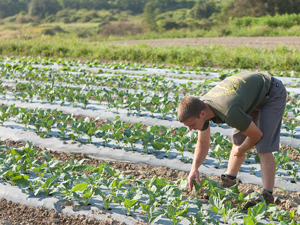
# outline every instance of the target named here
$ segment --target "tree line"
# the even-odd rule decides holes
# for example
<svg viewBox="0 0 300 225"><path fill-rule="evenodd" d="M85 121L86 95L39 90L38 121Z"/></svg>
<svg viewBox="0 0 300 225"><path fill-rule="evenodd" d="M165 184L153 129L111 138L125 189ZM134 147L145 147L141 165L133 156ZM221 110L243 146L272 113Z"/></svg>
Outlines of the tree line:
<svg viewBox="0 0 300 225"><path fill-rule="evenodd" d="M4 18L15 15L21 12L33 17L38 17L42 19L50 15L54 15L59 11L65 9L73 9L77 10L81 9L94 10L109 10L114 9L122 11L128 11L134 14L139 14L148 13L148 15L155 13L157 14L178 9L185 8L193 9L194 17L195 19L208 18L212 16L219 15L227 17L236 17L251 16L256 17L268 15L300 13L300 0L0 0L0 18Z"/></svg>

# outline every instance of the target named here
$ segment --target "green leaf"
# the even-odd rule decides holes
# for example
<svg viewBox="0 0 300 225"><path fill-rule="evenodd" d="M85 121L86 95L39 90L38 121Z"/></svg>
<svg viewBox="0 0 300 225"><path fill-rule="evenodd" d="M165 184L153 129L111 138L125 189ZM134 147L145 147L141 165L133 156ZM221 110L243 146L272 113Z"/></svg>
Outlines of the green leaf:
<svg viewBox="0 0 300 225"><path fill-rule="evenodd" d="M151 142L152 147L156 150L161 150L164 146L164 144L160 142Z"/></svg>
<svg viewBox="0 0 300 225"><path fill-rule="evenodd" d="M188 180L186 179L183 179L179 180L179 189L185 189L186 188L188 184Z"/></svg>
<svg viewBox="0 0 300 225"><path fill-rule="evenodd" d="M46 151L43 151L42 154L44 158L46 161L47 162L48 162L52 159L50 154Z"/></svg>
<svg viewBox="0 0 300 225"><path fill-rule="evenodd" d="M218 214L219 211L217 207L215 206L211 206L209 209L215 213Z"/></svg>
<svg viewBox="0 0 300 225"><path fill-rule="evenodd" d="M38 188L34 190L34 194L35 196L39 194L39 193L43 193L44 191L45 190L41 187Z"/></svg>
<svg viewBox="0 0 300 225"><path fill-rule="evenodd" d="M255 205L252 209L252 215L256 217L256 219L261 219L265 217L265 213L267 212L267 207L265 203L263 202L258 203L260 204Z"/></svg>
<svg viewBox="0 0 300 225"><path fill-rule="evenodd" d="M91 128L89 128L88 133L88 135L90 135L94 134L97 129Z"/></svg>
<svg viewBox="0 0 300 225"><path fill-rule="evenodd" d="M139 200L138 199L134 200L126 199L125 198L124 205L127 209L129 209L136 204Z"/></svg>
<svg viewBox="0 0 300 225"><path fill-rule="evenodd" d="M99 196L103 197L107 196L98 188L94 188L96 189L94 191L95 195L99 195Z"/></svg>
<svg viewBox="0 0 300 225"><path fill-rule="evenodd" d="M152 224L156 223L165 213L165 210L161 208L155 208L152 214L151 213L151 218L149 219L149 223Z"/></svg>
<svg viewBox="0 0 300 225"><path fill-rule="evenodd" d="M45 183L47 186L47 187L51 186L51 185L55 180L55 179L58 177L54 175L54 176L49 177L47 178Z"/></svg>
<svg viewBox="0 0 300 225"><path fill-rule="evenodd" d="M51 118L52 119L48 119L47 123L47 127L49 127L53 125L54 120Z"/></svg>
<svg viewBox="0 0 300 225"><path fill-rule="evenodd" d="M85 189L88 185L88 183L79 183L81 184L77 184L76 186L71 189L71 192L82 191L86 190Z"/></svg>
<svg viewBox="0 0 300 225"><path fill-rule="evenodd" d="M221 209L223 205L221 200L218 198L214 196L211 196L209 199L209 203L213 206L218 207L216 208Z"/></svg>
<svg viewBox="0 0 300 225"><path fill-rule="evenodd" d="M31 182L28 181L28 176L26 175L19 175L14 177L13 178L12 176L11 181L16 184L20 184L23 188L27 187L31 185Z"/></svg>
<svg viewBox="0 0 300 225"><path fill-rule="evenodd" d="M244 218L244 224L251 225L256 225L255 220L254 222L251 216L247 216L245 217Z"/></svg>

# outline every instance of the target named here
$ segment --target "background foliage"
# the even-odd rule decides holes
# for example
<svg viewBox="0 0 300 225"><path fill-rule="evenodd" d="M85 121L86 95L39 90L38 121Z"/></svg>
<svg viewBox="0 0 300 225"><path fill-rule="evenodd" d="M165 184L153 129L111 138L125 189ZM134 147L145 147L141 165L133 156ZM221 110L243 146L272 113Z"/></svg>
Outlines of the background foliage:
<svg viewBox="0 0 300 225"><path fill-rule="evenodd" d="M90 43L108 40L146 39L169 38L239 36L300 36L300 0L0 0L0 40L8 39L13 40L8 46L12 46L22 40L26 41L31 40L35 43L45 36L53 38L53 44L58 40L80 39ZM5 52L9 53L5 46Z"/></svg>

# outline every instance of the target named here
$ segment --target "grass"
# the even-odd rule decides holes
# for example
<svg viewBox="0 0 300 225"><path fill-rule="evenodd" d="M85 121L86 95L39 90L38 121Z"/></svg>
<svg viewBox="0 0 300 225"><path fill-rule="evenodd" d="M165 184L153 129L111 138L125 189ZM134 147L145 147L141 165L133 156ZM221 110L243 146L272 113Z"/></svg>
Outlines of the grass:
<svg viewBox="0 0 300 225"><path fill-rule="evenodd" d="M230 23L227 25L217 25L208 29L204 29L203 27L191 27L179 29L167 30L160 28L158 32L151 32L143 22L142 17L137 17L130 16L123 19L108 22L108 24L104 24L97 22L89 22L87 23L83 22L65 23L61 22L45 23L40 23L35 22L22 24L23 23L9 22L4 19L0 25L0 31L6 31L19 30L18 35L14 34L10 37L9 34L0 36L3 38L13 38L17 37L22 38L24 34L32 38L40 37L43 32L43 29L51 29L51 27L59 26L64 32L55 32L56 35L66 38L77 37L90 41L115 40L150 39L173 38L186 38L209 37L215 37L232 36L237 37L268 36L300 36L300 26L296 25L289 27L284 27L280 26L274 27L264 24L256 24L249 26L241 26L234 23ZM138 33L137 30L141 30Z"/></svg>
<svg viewBox="0 0 300 225"><path fill-rule="evenodd" d="M55 37L50 38L45 36L40 38L31 40L17 39L9 39L3 40L0 44L0 55L9 56L55 57L85 59L91 59L134 62L139 63L174 64L181 66L195 67L199 67L235 68L271 71L300 71L300 51L295 49L289 49L280 45L275 49L260 49L248 47L247 46L231 48L219 45L192 47L175 47L171 46L157 47L152 47L145 44L141 44L134 46L113 45L108 43L89 43L76 38L71 38L67 40L63 38Z"/></svg>

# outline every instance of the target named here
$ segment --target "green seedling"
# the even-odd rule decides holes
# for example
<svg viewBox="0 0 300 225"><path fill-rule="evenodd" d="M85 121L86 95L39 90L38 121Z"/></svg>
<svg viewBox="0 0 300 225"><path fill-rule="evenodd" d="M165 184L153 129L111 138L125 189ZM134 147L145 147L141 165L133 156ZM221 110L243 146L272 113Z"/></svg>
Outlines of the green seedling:
<svg viewBox="0 0 300 225"><path fill-rule="evenodd" d="M204 211L202 207L193 217L193 221L192 219L191 224L195 223L193 222L195 221L197 225L202 225L211 224L218 225L219 223L220 222L215 219L215 218L210 216L208 212L209 211Z"/></svg>
<svg viewBox="0 0 300 225"><path fill-rule="evenodd" d="M264 201L262 202L261 202L252 207L248 208L248 212L247 213L249 217L245 217L244 220L244 222L246 218L246 222L248 220L252 220L256 221L261 219L264 218L267 211L267 207Z"/></svg>
<svg viewBox="0 0 300 225"><path fill-rule="evenodd" d="M251 169L251 173L249 174L254 175L255 175L255 173L256 167L252 167Z"/></svg>
<svg viewBox="0 0 300 225"><path fill-rule="evenodd" d="M299 126L299 121L295 119L294 119L292 120L291 120L286 123L285 124L285 129L289 132L290 132L291 137L295 137L294 136L296 133L295 129Z"/></svg>
<svg viewBox="0 0 300 225"><path fill-rule="evenodd" d="M286 169L287 169L287 166L290 161L291 161L291 157L289 156L288 156L290 149L287 150L282 153L280 152L275 152L273 153L276 165L277 165L277 169L280 165L281 168Z"/></svg>
<svg viewBox="0 0 300 225"><path fill-rule="evenodd" d="M112 140L108 140L113 136L110 134L110 130L111 126L107 124L105 125L103 125L99 127L99 130L101 130L94 135L98 138L100 138L104 139L104 146L106 146L107 147L109 142Z"/></svg>
<svg viewBox="0 0 300 225"><path fill-rule="evenodd" d="M55 190L56 190L55 188L59 185L58 181L58 177L57 175L53 175L47 178L41 177L39 177L33 180L33 183L31 187L33 191L35 196L42 193L48 195L52 194L54 189Z"/></svg>
<svg viewBox="0 0 300 225"><path fill-rule="evenodd" d="M152 205L146 204L141 204L141 206L144 212L146 212L149 224L155 224L164 214L164 209L160 208L157 208L157 203L154 202Z"/></svg>
<svg viewBox="0 0 300 225"><path fill-rule="evenodd" d="M3 123L9 119L10 118L10 114L11 112L15 107L15 105L9 106L5 105L1 107L0 108L0 123L3 127Z"/></svg>
<svg viewBox="0 0 300 225"><path fill-rule="evenodd" d="M88 205L91 199L94 195L96 190L95 187L87 182L83 182L85 183L80 183L75 186L71 189L71 194L72 198L73 198L80 201L84 203L84 205Z"/></svg>
<svg viewBox="0 0 300 225"><path fill-rule="evenodd" d="M276 205L272 205L268 207L267 212L270 213L270 219L272 220L276 220L280 221L280 224L287 224L293 222L293 220L295 217L295 211L287 212L283 210L279 210L279 209Z"/></svg>
<svg viewBox="0 0 300 225"><path fill-rule="evenodd" d="M63 140L64 138L65 140L66 133L69 131L68 126L66 122L67 121L61 120L59 122L58 120L57 127L60 131L58 132Z"/></svg>
<svg viewBox="0 0 300 225"><path fill-rule="evenodd" d="M104 205L103 207L105 210L109 210L110 209L110 205L114 202L115 202L115 198L116 199L113 195L109 194L104 194L98 187L95 191L95 195L100 195L102 198Z"/></svg>
<svg viewBox="0 0 300 225"><path fill-rule="evenodd" d="M197 183L196 180L193 180L193 184L195 188L195 197L198 198L199 193L200 189L208 184L208 181L205 179L204 179L200 181L200 184Z"/></svg>
<svg viewBox="0 0 300 225"><path fill-rule="evenodd" d="M229 219L238 217L237 216L237 209L231 207L231 202L227 201L227 199L223 199L221 200L220 198L213 196L212 195L209 199L210 207L209 209L214 212L222 216L224 223L226 224Z"/></svg>
<svg viewBox="0 0 300 225"><path fill-rule="evenodd" d="M119 204L121 207L125 215L132 215L140 206L140 202L138 201L142 198L141 197L140 193L134 192L130 189L127 189L124 193L123 195L117 195L116 200Z"/></svg>
<svg viewBox="0 0 300 225"><path fill-rule="evenodd" d="M232 146L232 143L228 140L222 135L218 132L217 132L210 138L211 142L211 143L214 147L210 153L211 156L218 159L219 165L221 167L224 165L223 160L224 159L229 159L230 154Z"/></svg>
<svg viewBox="0 0 300 225"><path fill-rule="evenodd" d="M144 134L141 134L141 139L143 147L147 155L148 153L148 144L152 142L154 139L154 135L146 130L145 132L144 130Z"/></svg>
<svg viewBox="0 0 300 225"><path fill-rule="evenodd" d="M287 171L287 175L289 175L293 176L294 181L292 182L297 183L299 176L299 170L300 166L299 162L298 164L294 162L292 163L294 164L290 164L290 163L286 165L286 167L288 170L292 170L291 171Z"/></svg>

